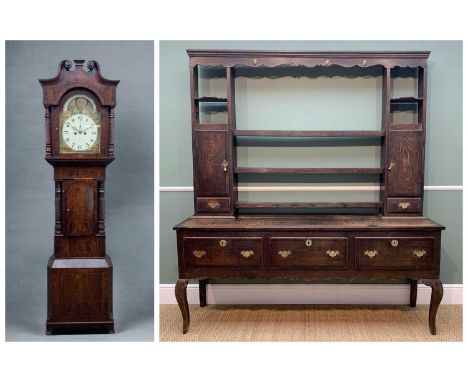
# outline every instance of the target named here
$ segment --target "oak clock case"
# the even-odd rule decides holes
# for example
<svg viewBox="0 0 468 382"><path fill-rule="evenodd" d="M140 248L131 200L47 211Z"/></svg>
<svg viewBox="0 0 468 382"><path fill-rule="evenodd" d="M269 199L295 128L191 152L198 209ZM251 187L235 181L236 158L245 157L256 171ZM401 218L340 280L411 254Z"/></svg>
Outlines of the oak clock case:
<svg viewBox="0 0 468 382"><path fill-rule="evenodd" d="M43 101L45 108L45 138L46 160L54 167L55 195L55 218L54 251L48 262L47 292L48 298L46 334L79 333L114 333L114 322L112 304L112 262L105 249L105 167L114 160L114 109L116 105L116 87L120 81L103 78L97 61L88 61L85 68L85 60L61 61L57 75L52 78L39 80L43 89Z"/></svg>

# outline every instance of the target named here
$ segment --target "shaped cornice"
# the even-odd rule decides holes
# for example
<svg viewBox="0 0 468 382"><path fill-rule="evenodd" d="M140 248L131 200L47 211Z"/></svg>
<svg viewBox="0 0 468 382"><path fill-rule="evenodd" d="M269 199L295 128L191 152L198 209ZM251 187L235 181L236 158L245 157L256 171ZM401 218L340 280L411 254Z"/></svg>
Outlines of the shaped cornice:
<svg viewBox="0 0 468 382"><path fill-rule="evenodd" d="M54 106L59 104L64 94L73 89L79 88L86 89L94 93L103 106L115 107L116 103L116 88L119 82L118 80L110 80L102 76L99 65L97 61L91 60L86 63L87 71L84 70L85 60L77 60L62 60L59 65L58 71L55 77L48 79L39 79L43 89L43 101L45 106Z"/></svg>

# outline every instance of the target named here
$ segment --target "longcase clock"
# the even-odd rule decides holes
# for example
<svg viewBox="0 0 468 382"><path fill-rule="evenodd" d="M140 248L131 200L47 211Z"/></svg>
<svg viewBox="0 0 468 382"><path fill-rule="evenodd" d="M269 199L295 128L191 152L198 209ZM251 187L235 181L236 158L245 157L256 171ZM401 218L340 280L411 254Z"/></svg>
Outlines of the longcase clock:
<svg viewBox="0 0 468 382"><path fill-rule="evenodd" d="M114 332L114 322L112 308L112 262L105 249L104 198L105 167L114 160L114 109L116 105L116 88L119 81L103 78L97 61L88 61L85 68L85 60L61 61L57 75L52 78L39 80L43 89L43 101L45 108L45 141L46 159L54 168L55 194L55 218L54 251L48 262L48 303L46 334L59 334L65 332Z"/></svg>

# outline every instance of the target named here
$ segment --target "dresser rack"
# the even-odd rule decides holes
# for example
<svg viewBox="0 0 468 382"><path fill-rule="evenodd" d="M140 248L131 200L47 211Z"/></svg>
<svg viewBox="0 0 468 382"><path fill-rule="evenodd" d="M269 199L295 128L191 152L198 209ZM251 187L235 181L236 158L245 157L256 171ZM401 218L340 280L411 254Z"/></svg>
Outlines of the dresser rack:
<svg viewBox="0 0 468 382"><path fill-rule="evenodd" d="M439 277L441 225L423 217L424 162L427 97L427 60L430 52L322 52L298 51L188 50L190 73L194 198L195 215L174 227L177 232L179 276L175 291L183 319L183 333L187 332L190 320L186 291L188 280L199 280L200 306L206 306L206 286L210 279L245 278L304 280L342 279L347 280L359 279L374 280L379 279L410 280L410 306L415 306L418 279L432 288L429 323L431 333L436 334L435 317L444 291ZM261 76L270 69L280 76L299 70L301 76L309 70L319 70L327 76L327 70L337 69L346 76L346 71L358 70L361 75L377 71L382 78L382 121L380 130L256 130L236 128L236 112L235 79L248 71ZM373 168L283 167L237 167L237 140L242 137L274 138L295 138L371 139L381 150L380 166ZM351 202L255 202L238 200L239 174L301 174L373 175L379 178L380 186L379 201ZM199 68L216 68L226 79L226 97L200 96ZM408 72L417 80L417 95L410 97L392 97L392 79ZM205 110L225 113L225 121L201 119ZM324 214L283 215L282 211L291 209L300 211L323 210ZM395 114L399 111L409 112L412 120L399 121ZM348 210L351 214L326 214L331 210Z"/></svg>

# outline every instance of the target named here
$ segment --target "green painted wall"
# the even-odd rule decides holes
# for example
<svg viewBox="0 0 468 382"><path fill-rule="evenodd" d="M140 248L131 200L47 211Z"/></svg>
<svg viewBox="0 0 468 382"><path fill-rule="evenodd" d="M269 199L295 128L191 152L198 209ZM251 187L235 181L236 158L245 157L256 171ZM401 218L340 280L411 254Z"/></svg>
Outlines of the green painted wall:
<svg viewBox="0 0 468 382"><path fill-rule="evenodd" d="M426 147L425 185L433 186L457 186L462 184L462 43L457 41L360 41L352 42L330 41L227 41L162 41L160 45L160 186L192 186L191 130L188 59L185 50L190 48L318 50L430 50L428 88L428 113ZM375 76L351 78L338 77L326 78L282 78L274 79L242 77L236 80L236 105L238 129L380 129L381 79ZM379 150L371 141L359 146L351 142L344 143L337 147L327 143L301 142L300 146L291 150L284 146L284 142L271 140L252 147L242 146L238 149L239 163L248 166L300 166L312 163L316 166L376 166L379 162ZM462 191L426 191L424 215L445 225L447 229L443 233L441 278L444 283L462 283ZM174 283L177 277L176 239L172 226L193 214L193 194L189 192L160 192L160 283ZM373 192L321 193L252 193L240 193L240 200L378 200L378 194ZM352 178L313 178L313 184L344 185L376 185L376 178L369 177L358 183ZM200 90L205 94L222 96L225 88L225 79L204 79ZM410 79L399 79L394 82L396 88L395 97L414 93L414 82ZM271 176L266 184L255 178L244 176L242 185L284 185L284 180ZM293 185L310 184L311 178L298 177L289 179Z"/></svg>

